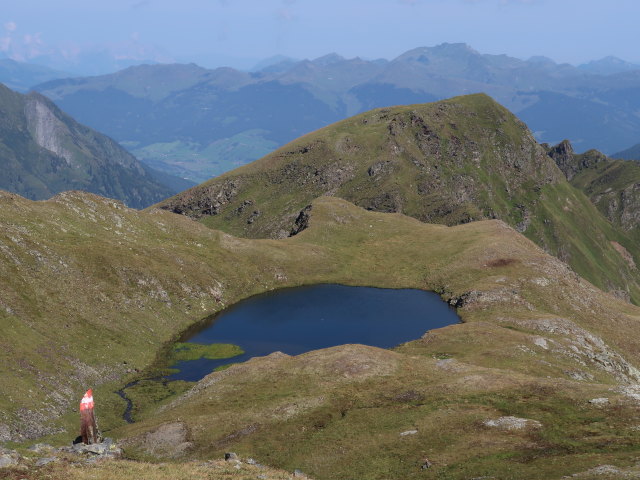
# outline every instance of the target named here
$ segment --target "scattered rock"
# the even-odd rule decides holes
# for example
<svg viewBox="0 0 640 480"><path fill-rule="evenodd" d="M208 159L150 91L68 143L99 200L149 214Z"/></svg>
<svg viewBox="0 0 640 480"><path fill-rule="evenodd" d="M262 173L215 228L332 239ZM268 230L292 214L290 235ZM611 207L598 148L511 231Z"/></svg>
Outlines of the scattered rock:
<svg viewBox="0 0 640 480"><path fill-rule="evenodd" d="M88 455L91 457L100 457L109 458L120 457L122 453L121 448L113 442L112 438L105 438L102 442L88 445L81 443L75 443L70 447L64 447L57 450L61 451L65 451L82 455Z"/></svg>
<svg viewBox="0 0 640 480"><path fill-rule="evenodd" d="M264 466L256 461L256 460L252 458L248 458L245 463L252 465L257 467L264 468Z"/></svg>
<svg viewBox="0 0 640 480"><path fill-rule="evenodd" d="M548 344L546 339L542 337L535 337L533 341L534 344L546 350L548 349Z"/></svg>
<svg viewBox="0 0 640 480"><path fill-rule="evenodd" d="M78 451L82 453L90 453L98 455L103 455L108 452L108 447L102 444L91 444L89 445L83 445L78 448Z"/></svg>
<svg viewBox="0 0 640 480"><path fill-rule="evenodd" d="M607 476L607 478L611 478L608 476L614 476L614 478L628 478L627 475L624 475L624 472L617 467L610 465L604 465L600 465L586 471L571 475L571 479L572 478L578 478L582 477L591 478L594 476ZM565 478L570 478L570 477L562 477Z"/></svg>
<svg viewBox="0 0 640 480"><path fill-rule="evenodd" d="M591 404L598 405L604 405L609 403L609 399L607 398L596 398L589 400L590 405Z"/></svg>
<svg viewBox="0 0 640 480"><path fill-rule="evenodd" d="M400 436L403 436L414 435L418 433L418 430L416 429L412 429L414 430L403 431L405 432L400 433Z"/></svg>
<svg viewBox="0 0 640 480"><path fill-rule="evenodd" d="M526 320L518 319L511 319L510 322L526 328L556 335L562 335L566 337L563 342L556 340L547 343L552 352L565 355L583 366L592 365L614 376L623 383L636 383L640 381L640 371L619 354L608 346L603 339L582 328L570 320L563 318L539 318ZM586 371L571 369L563 372L573 379L581 381L590 381L594 379L593 375Z"/></svg>
<svg viewBox="0 0 640 480"><path fill-rule="evenodd" d="M594 380L594 376L588 372L580 370L564 370L563 373L564 373L571 378L578 381L590 381Z"/></svg>
<svg viewBox="0 0 640 480"><path fill-rule="evenodd" d="M393 400L397 402L420 402L424 400L424 395L414 390L408 390L398 394L393 397Z"/></svg>
<svg viewBox="0 0 640 480"><path fill-rule="evenodd" d="M461 372L467 370L467 368L459 363L456 359L452 358L448 358L444 359L439 359L436 363L436 367L446 371L453 372Z"/></svg>
<svg viewBox="0 0 640 480"><path fill-rule="evenodd" d="M518 430L529 428L540 428L543 426L539 421L528 419L511 416L504 416L497 419L484 420L483 424L488 427L507 431Z"/></svg>
<svg viewBox="0 0 640 480"><path fill-rule="evenodd" d="M19 456L16 451L11 451L11 453L6 453L0 454L0 468L5 468L14 466L19 463Z"/></svg>
<svg viewBox="0 0 640 480"><path fill-rule="evenodd" d="M296 478L307 478L306 474L301 471L302 470L297 469L295 471L294 469L293 476Z"/></svg>
<svg viewBox="0 0 640 480"><path fill-rule="evenodd" d="M427 458L424 458L423 465L422 463L421 469L425 470L426 469L430 468L432 466L432 462Z"/></svg>
<svg viewBox="0 0 640 480"><path fill-rule="evenodd" d="M37 443L28 448L28 450L36 453L40 453L44 451L48 452L54 450L54 449L55 448L48 444L41 443Z"/></svg>
<svg viewBox="0 0 640 480"><path fill-rule="evenodd" d="M263 213L259 210L254 210L251 214L247 220L247 224L251 224Z"/></svg>
<svg viewBox="0 0 640 480"><path fill-rule="evenodd" d="M36 468L37 467L44 466L50 463L57 461L59 459L56 457L42 457L44 458L39 458L35 463Z"/></svg>
<svg viewBox="0 0 640 480"><path fill-rule="evenodd" d="M214 444L216 448L222 448L226 446L233 441L248 435L250 435L255 432L259 429L259 425L253 424L236 431L235 431L216 441Z"/></svg>
<svg viewBox="0 0 640 480"><path fill-rule="evenodd" d="M368 168L367 172L370 177L376 176L380 174L388 174L393 168L392 162L388 161L383 161L376 163L372 165Z"/></svg>
<svg viewBox="0 0 640 480"><path fill-rule="evenodd" d="M9 426L4 424L0 424L0 443L5 442L7 442L11 440L11 432Z"/></svg>
<svg viewBox="0 0 640 480"><path fill-rule="evenodd" d="M629 385L618 387L617 391L630 398L637 401L640 401L640 385L637 384L633 385Z"/></svg>

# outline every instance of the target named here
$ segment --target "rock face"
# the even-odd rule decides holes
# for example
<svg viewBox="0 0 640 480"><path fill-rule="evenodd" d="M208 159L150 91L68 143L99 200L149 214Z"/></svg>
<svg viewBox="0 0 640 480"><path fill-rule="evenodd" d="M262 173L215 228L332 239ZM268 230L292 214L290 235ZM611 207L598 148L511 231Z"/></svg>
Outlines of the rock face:
<svg viewBox="0 0 640 480"><path fill-rule="evenodd" d="M574 177L578 170L575 164L575 160L573 148L571 144L568 140L564 140L559 144L549 150L549 156L553 158L560 170L564 173L568 180L570 180Z"/></svg>
<svg viewBox="0 0 640 480"><path fill-rule="evenodd" d="M167 197L176 191L155 180L153 170L144 166L135 158L111 139L76 122L60 110L44 96L33 92L22 96L0 85L0 113L3 118L0 122L0 165L4 169L0 182L0 188L37 200L46 199L64 190L83 190L121 200L131 207L140 208Z"/></svg>

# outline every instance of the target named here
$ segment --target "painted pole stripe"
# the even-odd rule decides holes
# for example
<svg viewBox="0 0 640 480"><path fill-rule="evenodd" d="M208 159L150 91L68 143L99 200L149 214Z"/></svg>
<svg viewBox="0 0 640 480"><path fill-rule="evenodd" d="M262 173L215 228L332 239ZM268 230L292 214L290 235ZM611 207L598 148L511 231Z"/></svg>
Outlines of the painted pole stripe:
<svg viewBox="0 0 640 480"><path fill-rule="evenodd" d="M84 410L93 409L94 407L94 402L92 394L92 390L90 388L84 395L80 403L80 411Z"/></svg>

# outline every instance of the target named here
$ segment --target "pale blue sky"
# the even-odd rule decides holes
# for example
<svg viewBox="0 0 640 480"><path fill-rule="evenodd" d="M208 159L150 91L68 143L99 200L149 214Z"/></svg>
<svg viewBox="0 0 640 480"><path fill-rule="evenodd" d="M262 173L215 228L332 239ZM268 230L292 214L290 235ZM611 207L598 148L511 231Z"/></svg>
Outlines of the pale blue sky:
<svg viewBox="0 0 640 480"><path fill-rule="evenodd" d="M521 58L542 54L560 62L579 63L611 54L640 64L639 0L188 0L14 0L0 0L0 54L27 61L43 54L55 53L69 58L91 48L106 47L117 56L164 61L191 61L213 67L225 63L244 68L259 60L279 53L298 58L312 58L334 51L348 57L392 58L416 46L430 46L445 42L464 42L483 53L504 53Z"/></svg>

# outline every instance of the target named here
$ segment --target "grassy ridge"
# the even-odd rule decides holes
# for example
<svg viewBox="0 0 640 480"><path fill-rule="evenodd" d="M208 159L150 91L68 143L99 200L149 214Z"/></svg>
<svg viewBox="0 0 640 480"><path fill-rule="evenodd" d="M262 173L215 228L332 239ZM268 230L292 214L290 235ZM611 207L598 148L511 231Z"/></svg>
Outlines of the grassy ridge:
<svg viewBox="0 0 640 480"><path fill-rule="evenodd" d="M500 218L554 255L568 262L575 270L602 289L622 292L636 302L640 302L640 275L610 242L618 242L634 258L640 258L638 244L623 230L610 224L583 193L568 184L562 173L522 122L486 95L470 95L429 104L377 109L337 123L302 137L259 160L197 186L161 203L162 208L193 217L210 227L249 238L277 238L289 235L301 210L321 195L337 196L369 210L402 213L426 222L454 225L480 219Z"/></svg>

